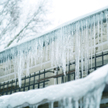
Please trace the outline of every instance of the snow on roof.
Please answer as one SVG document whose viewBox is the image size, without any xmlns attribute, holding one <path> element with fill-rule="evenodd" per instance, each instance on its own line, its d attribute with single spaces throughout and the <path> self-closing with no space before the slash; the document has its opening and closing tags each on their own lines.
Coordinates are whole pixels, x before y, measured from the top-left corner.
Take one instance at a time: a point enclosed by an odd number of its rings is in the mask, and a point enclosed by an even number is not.
<svg viewBox="0 0 108 108">
<path fill-rule="evenodd" d="M 70 99 L 70 97 L 73 101 L 77 102 L 77 104 L 74 105 L 76 105 L 78 104 L 78 101 L 81 101 L 83 102 L 84 105 L 88 104 L 90 105 L 88 106 L 93 105 L 97 106 L 100 105 L 101 95 L 102 97 L 102 91 L 103 91 L 106 84 L 107 82 L 108 84 L 108 64 L 104 66 L 95 71 L 86 77 L 84 78 L 73 81 L 68 82 L 63 84 L 55 85 L 50 86 L 42 89 L 38 89 L 32 90 L 25 92 L 21 92 L 15 93 L 11 95 L 7 95 L 3 96 L 0 97 L 0 108 L 13 107 L 11 108 L 18 106 L 22 106 L 26 103 L 30 104 L 31 105 L 38 105 L 45 101 L 46 99 L 47 103 L 49 100 L 50 102 L 59 101 L 63 99 Z M 87 99 L 82 101 L 83 100 L 82 99 L 82 98 Z M 72 103 L 67 103 L 70 104 Z M 88 102 L 87 100 L 88 98 Z"/>
<path fill-rule="evenodd" d="M 62 24 L 58 26 L 51 30 L 45 32 L 41 34 L 39 34 L 35 37 L 32 37 L 26 40 L 25 39 L 22 41 L 18 43 L 14 44 L 11 46 L 7 48 L 0 51 L 1 52 L 6 51 L 4 50 L 10 49 L 17 46 L 22 44 L 25 43 L 26 43 L 35 39 L 36 38 L 43 36 L 57 30 L 58 29 L 68 25 L 76 22 L 80 20 L 84 19 L 93 15 L 99 13 L 103 11 L 108 10 L 108 6 L 106 6 L 102 8 L 87 14 L 82 16 L 75 19 Z"/>
</svg>

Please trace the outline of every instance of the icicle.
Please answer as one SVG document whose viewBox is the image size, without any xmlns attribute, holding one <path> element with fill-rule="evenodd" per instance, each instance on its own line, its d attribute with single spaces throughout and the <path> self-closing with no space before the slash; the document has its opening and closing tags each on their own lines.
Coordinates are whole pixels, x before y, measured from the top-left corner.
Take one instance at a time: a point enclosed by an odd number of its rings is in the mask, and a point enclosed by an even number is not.
<svg viewBox="0 0 108 108">
<path fill-rule="evenodd" d="M 16 57 L 14 57 L 13 65 L 14 67 L 14 72 L 15 82 L 16 80 L 16 75 L 17 69 L 16 65 L 17 65 L 16 61 Z"/>
<path fill-rule="evenodd" d="M 94 25 L 94 29 L 93 27 L 94 31 L 93 29 L 94 33 L 94 56 L 95 54 L 95 15 L 93 18 L 94 22 L 93 20 Z"/>
<path fill-rule="evenodd" d="M 29 108 L 33 108 L 32 104 L 31 106 L 30 104 Z"/>
<path fill-rule="evenodd" d="M 28 43 L 30 48 L 29 55 L 29 63 L 30 61 L 29 66 L 33 66 L 33 48 L 31 40 L 29 43 Z"/>
<path fill-rule="evenodd" d="M 84 77 L 86 73 L 86 22 L 84 20 L 84 59 L 85 63 L 84 61 L 85 70 Z"/>
<path fill-rule="evenodd" d="M 66 107 L 66 98 L 64 96 L 63 100 L 63 104 L 64 108 Z"/>
<path fill-rule="evenodd" d="M 62 65 L 62 52 L 63 48 L 62 50 L 63 46 L 63 28 L 61 26 L 60 30 L 60 34 L 59 38 L 60 36 L 59 41 L 59 60 L 58 58 L 59 62 L 59 65 L 57 66 L 61 67 Z M 60 61 L 60 59 L 61 59 L 61 60 Z"/>
<path fill-rule="evenodd" d="M 81 67 L 82 77 L 83 79 L 83 52 L 84 54 L 83 47 L 83 39 L 84 35 L 83 37 L 84 33 L 83 35 L 84 29 L 83 28 L 84 24 L 83 26 L 83 21 L 81 21 L 81 27 L 82 25 L 81 32 L 81 39 L 80 37 L 81 41 L 81 44 L 80 42 L 81 45 L 80 44 L 81 47 Z"/>
<path fill-rule="evenodd" d="M 51 102 L 50 104 L 49 102 L 49 108 L 54 108 L 53 103 L 55 102 Z"/>
<path fill-rule="evenodd" d="M 65 38 L 66 36 L 65 40 L 66 38 L 65 42 L 66 48 L 66 63 L 70 64 L 69 63 L 69 59 L 70 55 L 69 57 L 70 51 L 70 25 L 67 26 L 65 32 L 66 30 Z M 72 43 L 72 42 L 71 41 L 71 43 Z"/>
<path fill-rule="evenodd" d="M 39 59 L 38 61 L 40 55 L 39 54 L 39 39 L 35 40 L 37 41 L 36 46 L 36 60 L 35 58 L 36 64 L 38 64 Z"/>
<path fill-rule="evenodd" d="M 104 12 L 106 13 L 106 22 L 107 28 L 106 26 L 107 38 L 107 43 L 108 41 L 108 11 Z M 108 47 L 108 44 L 107 45 Z"/>
<path fill-rule="evenodd" d="M 88 97 L 85 97 L 84 101 L 85 105 L 84 103 L 84 108 L 88 108 L 89 104 L 89 100 Z"/>
<path fill-rule="evenodd" d="M 80 108 L 83 108 L 83 104 L 82 99 L 81 99 L 79 104 Z"/>
<path fill-rule="evenodd" d="M 70 56 L 72 57 L 70 57 L 72 62 L 73 58 L 73 54 L 74 50 L 74 28 L 72 24 L 72 38 L 71 45 L 72 45 L 70 49 Z"/>
<path fill-rule="evenodd" d="M 39 50 L 40 52 L 40 56 L 41 68 L 42 68 L 43 55 L 43 41 L 42 36 L 39 40 L 39 44 L 40 46 Z M 47 46 L 48 48 L 48 45 Z M 47 52 L 48 52 L 48 51 L 47 50 Z M 46 54 L 46 56 L 47 56 L 47 55 Z"/>
<path fill-rule="evenodd" d="M 13 63 L 14 73 L 15 82 L 16 80 L 16 75 L 17 69 L 16 64 L 17 66 L 16 59 L 16 53 L 14 49 L 11 49 L 12 57 L 13 61 L 12 59 Z"/>
<path fill-rule="evenodd" d="M 34 104 L 33 107 L 34 108 L 35 108 Z"/>
<path fill-rule="evenodd" d="M 51 36 L 52 38 L 52 33 L 50 33 L 49 36 L 49 59 L 51 62 L 51 57 L 52 59 L 51 54 L 52 44 L 51 46 L 52 42 L 51 40 L 52 40 Z"/>
<path fill-rule="evenodd" d="M 20 55 L 19 59 L 19 63 L 18 70 L 18 77 L 19 87 L 21 87 L 21 78 L 22 73 L 22 69 L 21 65 L 22 67 L 21 59 L 22 59 Z"/>
<path fill-rule="evenodd" d="M 72 102 L 72 98 L 70 96 L 68 99 L 68 108 L 73 108 Z"/>
<path fill-rule="evenodd" d="M 101 100 L 102 94 L 103 89 L 104 91 L 105 85 L 104 83 L 103 85 L 98 88 L 98 89 L 94 91 L 94 95 L 96 107 L 94 108 L 99 108 Z"/>
<path fill-rule="evenodd" d="M 65 49 L 62 50 L 64 50 L 62 56 L 62 66 L 64 74 L 65 76 L 66 74 L 66 58 Z"/>
<path fill-rule="evenodd" d="M 75 102 L 75 108 L 79 108 L 78 101 L 77 99 Z"/>
<path fill-rule="evenodd" d="M 52 34 L 53 36 L 52 37 L 52 41 L 51 54 L 51 66 L 55 65 L 54 64 L 54 48 L 55 50 L 54 45 L 54 33 Z"/>
<path fill-rule="evenodd" d="M 63 71 L 64 73 L 65 76 L 66 74 L 66 45 L 65 44 L 66 38 L 64 32 L 65 34 L 65 28 L 63 28 L 62 39 L 62 57 L 61 58 Z"/>
<path fill-rule="evenodd" d="M 55 61 L 56 64 L 54 65 L 58 66 L 59 64 L 59 39 L 60 41 L 59 37 L 57 37 L 55 47 L 56 45 L 55 49 L 55 53 L 56 51 L 55 55 L 55 59 L 56 63 Z M 58 31 L 56 35 L 60 36 L 58 35 L 60 35 L 60 31 Z"/>
<path fill-rule="evenodd" d="M 29 54 L 27 55 L 26 66 L 26 76 L 29 76 Z"/>
<path fill-rule="evenodd" d="M 35 52 L 34 56 L 35 62 L 35 66 L 37 63 L 37 48 L 38 50 L 37 41 L 35 44 Z"/>
<path fill-rule="evenodd" d="M 95 106 L 95 102 L 93 96 L 92 98 L 91 96 L 90 101 L 89 107 L 92 108 L 97 108 Z"/>
<path fill-rule="evenodd" d="M 92 30 L 92 18 L 90 16 L 90 47 L 91 47 L 90 51 L 90 55 L 91 61 L 90 59 L 91 64 L 90 62 L 91 66 L 91 70 L 92 68 L 92 33 L 93 35 Z"/>
<path fill-rule="evenodd" d="M 99 24 L 99 15 L 97 15 L 97 20 L 98 32 L 97 30 L 98 34 L 98 46 L 99 44 L 99 32 L 100 34 L 99 27 L 100 29 Z M 100 47 L 98 47 L 98 48 L 100 52 Z"/>
<path fill-rule="evenodd" d="M 89 57 L 88 48 L 89 50 L 88 43 L 88 38 L 89 40 L 88 35 L 88 23 L 87 22 L 88 22 L 86 18 L 86 28 L 85 31 L 86 29 L 85 40 L 85 72 L 87 76 L 88 72 L 88 65 Z"/>
<path fill-rule="evenodd" d="M 101 44 L 103 41 L 103 13 L 102 11 L 100 15 L 101 19 L 100 17 L 101 21 Z M 103 44 L 102 46 L 102 53 L 103 51 Z"/>
<path fill-rule="evenodd" d="M 75 42 L 75 71 L 76 75 L 75 78 L 78 79 L 79 77 L 79 61 L 80 51 L 79 46 L 80 48 L 80 42 L 79 29 L 79 21 L 76 25 L 76 35 L 75 39 L 76 37 Z"/>
<path fill-rule="evenodd" d="M 35 108 L 38 108 L 38 105 L 36 105 Z"/>
<path fill-rule="evenodd" d="M 45 39 L 45 55 L 46 57 L 45 58 L 47 62 L 48 59 L 48 36 L 46 36 Z"/>
<path fill-rule="evenodd" d="M 58 107 L 61 108 L 62 108 L 62 103 L 60 99 L 58 102 Z"/>
<path fill-rule="evenodd" d="M 7 58 L 6 53 L 4 53 L 5 59 L 5 65 L 4 63 L 3 67 L 5 70 L 5 74 L 7 74 Z"/>
</svg>

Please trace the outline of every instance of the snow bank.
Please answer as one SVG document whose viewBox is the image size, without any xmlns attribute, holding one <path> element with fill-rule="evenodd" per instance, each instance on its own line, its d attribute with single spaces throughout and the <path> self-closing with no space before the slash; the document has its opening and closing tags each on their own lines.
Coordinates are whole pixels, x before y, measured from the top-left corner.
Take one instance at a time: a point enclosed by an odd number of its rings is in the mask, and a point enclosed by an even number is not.
<svg viewBox="0 0 108 108">
<path fill-rule="evenodd" d="M 62 84 L 50 86 L 42 89 L 38 89 L 32 90 L 25 92 L 21 92 L 15 93 L 11 95 L 1 96 L 0 99 L 0 108 L 5 108 L 9 107 L 11 108 L 26 104 L 26 103 L 32 105 L 38 105 L 43 102 L 45 101 L 49 101 L 53 103 L 55 101 L 59 101 L 60 104 L 64 105 L 65 108 L 69 108 L 71 106 L 75 106 L 75 108 L 78 108 L 80 105 L 80 108 L 81 108 L 84 106 L 85 106 L 84 108 L 88 108 L 89 105 L 89 108 L 99 108 L 101 98 L 102 94 L 102 90 L 103 91 L 106 84 L 107 82 L 108 84 L 108 64 L 104 66 L 95 71 L 86 77 L 84 78 L 73 81 L 72 81 Z M 52 106 L 51 108 L 53 108 Z"/>
</svg>

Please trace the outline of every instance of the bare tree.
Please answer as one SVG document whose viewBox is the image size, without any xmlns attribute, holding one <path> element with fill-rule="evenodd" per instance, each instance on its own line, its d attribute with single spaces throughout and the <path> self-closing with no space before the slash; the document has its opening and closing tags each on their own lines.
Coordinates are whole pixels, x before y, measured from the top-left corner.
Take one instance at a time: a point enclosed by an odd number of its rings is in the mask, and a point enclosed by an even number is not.
<svg viewBox="0 0 108 108">
<path fill-rule="evenodd" d="M 22 11 L 21 3 L 22 5 L 24 1 L 20 0 L 5 0 L 4 2 L 0 3 L 0 5 L 2 9 L 1 13 L 0 11 L 0 16 L 4 16 L 1 18 L 0 19 L 0 40 L 2 40 L 4 39 L 4 42 L 6 38 L 9 39 L 8 43 L 6 44 L 5 48 L 10 46 L 15 40 L 18 42 L 25 37 L 34 36 L 36 36 L 37 33 L 42 31 L 45 26 L 51 23 L 50 22 L 48 19 L 48 18 L 47 14 L 48 16 L 50 12 L 50 4 L 49 0 L 37 0 L 36 4 L 34 4 L 34 10 L 31 9 L 27 10 L 27 14 L 25 16 L 23 14 L 25 13 L 23 12 Z M 23 8 L 26 8 L 26 6 L 24 7 L 23 5 Z M 5 26 L 4 27 L 4 28 L 1 27 Z M 24 19 L 23 16 L 25 17 Z M 11 35 L 13 36 L 9 36 L 10 35 Z M 11 37 L 11 41 L 10 38 L 10 37 Z M 1 44 L 3 44 L 2 42 Z M 7 24 L 4 24 L 5 23 Z"/>
<path fill-rule="evenodd" d="M 18 7 L 18 3 L 21 1 L 8 0 L 4 0 L 1 2 L 0 0 L 0 40 L 2 41 L 1 43 L 0 41 L 0 45 L 4 43 L 3 42 L 5 42 L 6 37 L 9 35 L 11 35 L 12 32 L 17 28 L 19 21 L 19 17 L 20 13 L 18 12 L 20 12 Z"/>
</svg>

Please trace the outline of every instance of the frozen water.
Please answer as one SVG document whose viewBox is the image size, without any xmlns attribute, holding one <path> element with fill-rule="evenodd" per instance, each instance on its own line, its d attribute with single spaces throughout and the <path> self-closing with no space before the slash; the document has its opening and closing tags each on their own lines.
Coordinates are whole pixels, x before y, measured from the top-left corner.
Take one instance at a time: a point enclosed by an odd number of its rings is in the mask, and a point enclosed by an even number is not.
<svg viewBox="0 0 108 108">
<path fill-rule="evenodd" d="M 42 68 L 42 63 L 47 61 L 51 61 L 51 66 L 54 67 L 62 67 L 64 74 L 66 74 L 66 64 L 68 64 L 74 61 L 75 59 L 75 78 L 78 79 L 79 79 L 80 75 L 79 72 L 82 71 L 82 77 L 85 76 L 83 71 L 85 71 L 85 74 L 87 74 L 89 67 L 89 58 L 91 58 L 90 65 L 92 69 L 92 56 L 95 55 L 96 51 L 97 39 L 99 44 L 99 38 L 102 44 L 104 38 L 103 35 L 103 28 L 105 28 L 107 33 L 105 34 L 108 34 L 108 21 L 106 22 L 107 28 L 106 26 L 104 27 L 105 20 L 103 16 L 108 13 L 107 11 L 98 13 L 84 19 L 80 19 L 80 20 L 73 23 L 70 23 L 64 26 L 64 25 L 55 30 L 45 34 L 37 38 L 18 45 L 19 46 L 12 47 L 8 49 L 1 52 L 0 53 L 0 63 L 3 64 L 3 68 L 5 69 L 5 74 L 8 70 L 8 72 L 11 72 L 13 68 L 15 74 L 15 79 L 18 75 L 19 85 L 21 88 L 21 76 L 23 73 L 25 69 L 27 77 L 29 74 L 30 67 L 40 64 Z M 101 45 L 102 49 L 101 51 L 103 51 L 103 45 Z M 107 41 L 108 43 L 108 38 Z M 98 33 L 98 37 L 97 35 Z M 81 64 L 80 62 L 81 60 Z"/>
<path fill-rule="evenodd" d="M 11 95 L 7 95 L 3 96 L 0 97 L 0 108 L 6 108 L 9 106 L 13 108 L 14 107 L 23 106 L 27 104 L 28 105 L 30 105 L 34 107 L 46 102 L 50 102 L 49 106 L 51 107 L 49 108 L 53 108 L 53 103 L 58 100 L 60 108 L 62 107 L 67 108 L 79 108 L 80 105 L 80 108 L 99 108 L 100 103 L 101 99 L 102 93 L 106 84 L 108 84 L 108 64 L 104 66 L 95 71 L 86 77 L 84 78 L 73 81 L 68 82 L 63 84 L 55 85 L 50 86 L 42 89 L 38 89 L 32 90 L 25 92 L 21 92 L 15 93 Z"/>
</svg>

